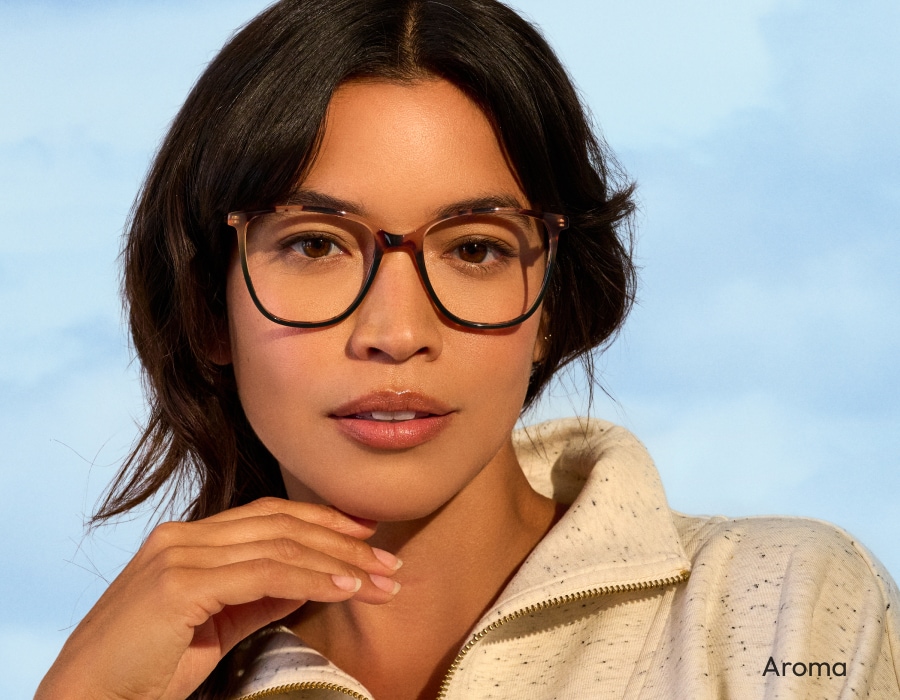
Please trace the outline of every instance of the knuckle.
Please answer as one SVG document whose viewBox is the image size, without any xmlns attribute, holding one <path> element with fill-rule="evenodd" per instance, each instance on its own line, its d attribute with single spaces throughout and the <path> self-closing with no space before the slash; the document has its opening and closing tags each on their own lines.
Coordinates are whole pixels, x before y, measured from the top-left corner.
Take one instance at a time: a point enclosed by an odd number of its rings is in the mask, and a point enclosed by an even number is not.
<svg viewBox="0 0 900 700">
<path fill-rule="evenodd" d="M 172 546 L 180 540 L 186 524 L 173 521 L 158 524 L 150 533 L 145 542 L 145 546 L 154 551 L 159 551 Z"/>
<path fill-rule="evenodd" d="M 271 514 L 268 518 L 271 524 L 277 532 L 288 533 L 296 531 L 298 521 L 290 515 L 279 512 Z"/>
<path fill-rule="evenodd" d="M 170 598 L 180 596 L 188 587 L 188 573 L 187 569 L 177 566 L 172 566 L 163 569 L 158 576 L 157 584 L 164 597 Z"/>
<path fill-rule="evenodd" d="M 282 559 L 289 560 L 294 560 L 300 558 L 307 549 L 295 541 L 288 538 L 278 538 L 273 541 L 273 545 L 276 556 Z"/>
<path fill-rule="evenodd" d="M 349 537 L 344 538 L 345 545 L 353 557 L 360 559 L 371 559 L 374 555 L 371 546 L 361 540 Z"/>
<path fill-rule="evenodd" d="M 304 504 L 305 510 L 309 513 L 310 519 L 314 520 L 317 522 L 332 524 L 338 522 L 342 519 L 334 508 L 323 504 Z"/>
<path fill-rule="evenodd" d="M 281 512 L 283 508 L 283 500 L 276 497 L 266 496 L 253 501 L 251 505 L 263 514 L 273 514 Z"/>
<path fill-rule="evenodd" d="M 260 576 L 268 582 L 277 584 L 284 583 L 286 575 L 284 566 L 272 559 L 268 558 L 262 558 L 255 562 L 255 568 Z"/>
<path fill-rule="evenodd" d="M 368 575 L 364 571 L 355 567 L 351 565 L 347 565 L 340 567 L 341 569 L 340 574 L 346 576 L 358 579 L 362 581 L 367 581 Z"/>
<path fill-rule="evenodd" d="M 185 547 L 177 545 L 170 545 L 156 552 L 153 558 L 154 562 L 160 570 L 176 569 L 181 566 L 184 560 Z"/>
</svg>

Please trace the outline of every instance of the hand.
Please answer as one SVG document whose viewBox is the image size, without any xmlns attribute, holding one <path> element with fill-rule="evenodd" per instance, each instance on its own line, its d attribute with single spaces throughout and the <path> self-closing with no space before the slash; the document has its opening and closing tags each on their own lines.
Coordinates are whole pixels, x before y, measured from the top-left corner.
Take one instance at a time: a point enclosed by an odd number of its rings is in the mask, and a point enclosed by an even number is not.
<svg viewBox="0 0 900 700">
<path fill-rule="evenodd" d="M 352 598 L 376 605 L 390 601 L 399 586 L 391 578 L 400 564 L 395 557 L 362 541 L 373 534 L 376 525 L 358 522 L 331 507 L 265 498 L 193 523 L 164 523 L 155 528 L 138 552 L 69 637 L 60 654 L 39 687 L 34 700 L 183 700 L 206 678 L 220 660 L 235 644 L 261 627 L 292 612 L 307 601 L 336 602 Z"/>
</svg>

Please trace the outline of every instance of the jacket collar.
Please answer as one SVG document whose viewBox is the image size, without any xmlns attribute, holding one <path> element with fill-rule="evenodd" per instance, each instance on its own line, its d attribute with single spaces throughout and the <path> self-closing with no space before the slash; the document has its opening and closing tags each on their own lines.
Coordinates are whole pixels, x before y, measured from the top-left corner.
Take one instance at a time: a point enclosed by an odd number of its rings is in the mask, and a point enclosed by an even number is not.
<svg viewBox="0 0 900 700">
<path fill-rule="evenodd" d="M 683 577 L 691 568 L 676 529 L 656 468 L 643 445 L 628 430 L 603 421 L 572 418 L 542 423 L 516 432 L 513 439 L 521 466 L 535 490 L 569 506 L 564 516 L 531 553 L 483 620 L 489 624 L 492 618 L 538 599 L 554 598 L 594 589 L 613 589 Z"/>
<path fill-rule="evenodd" d="M 643 445 L 628 430 L 603 421 L 572 418 L 547 422 L 515 432 L 513 438 L 520 464 L 535 490 L 569 506 L 563 517 L 533 550 L 490 609 L 474 627 L 475 633 L 518 610 L 583 592 L 605 589 L 611 592 L 641 586 L 663 585 L 685 576 L 691 567 L 678 535 L 655 466 Z M 265 689 L 338 685 L 367 698 L 369 694 L 359 683 L 308 647 L 286 627 L 269 627 L 246 640 L 237 648 L 232 665 L 233 698 L 242 698 Z"/>
</svg>

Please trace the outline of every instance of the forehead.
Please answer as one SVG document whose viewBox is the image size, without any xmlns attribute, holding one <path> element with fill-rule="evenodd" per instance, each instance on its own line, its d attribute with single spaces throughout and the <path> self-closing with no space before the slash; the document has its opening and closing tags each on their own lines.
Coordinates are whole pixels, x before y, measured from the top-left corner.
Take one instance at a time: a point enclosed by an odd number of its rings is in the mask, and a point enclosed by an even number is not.
<svg viewBox="0 0 900 700">
<path fill-rule="evenodd" d="M 367 211 L 382 212 L 390 204 L 423 214 L 438 209 L 450 201 L 487 196 L 507 195 L 528 206 L 490 122 L 482 110 L 460 90 L 445 80 L 433 79 L 402 83 L 379 80 L 354 81 L 344 84 L 335 92 L 328 109 L 322 143 L 316 158 L 301 185 L 355 203 Z"/>
</svg>

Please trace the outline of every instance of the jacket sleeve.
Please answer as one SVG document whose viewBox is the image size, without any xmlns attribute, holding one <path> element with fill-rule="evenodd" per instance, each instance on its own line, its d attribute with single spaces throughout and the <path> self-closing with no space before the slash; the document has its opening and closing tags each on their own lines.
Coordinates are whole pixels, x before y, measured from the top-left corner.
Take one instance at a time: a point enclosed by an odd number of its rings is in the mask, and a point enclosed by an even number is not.
<svg viewBox="0 0 900 700">
<path fill-rule="evenodd" d="M 761 698 L 859 698 L 900 699 L 900 598 L 896 584 L 876 558 L 844 531 L 816 520 L 771 517 L 728 519 L 719 517 L 702 520 L 684 518 L 679 529 L 692 563 L 691 579 L 676 596 L 667 640 L 683 654 L 679 681 L 683 689 L 693 685 L 698 697 Z"/>
</svg>

